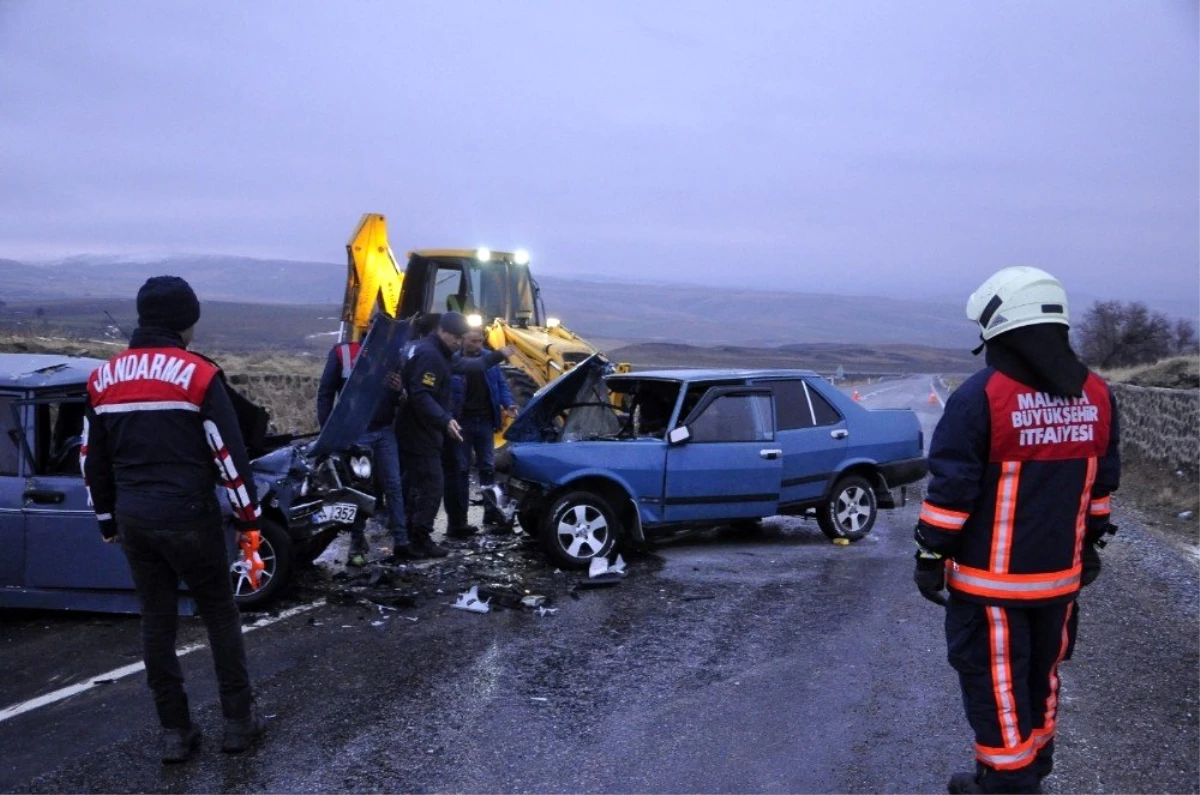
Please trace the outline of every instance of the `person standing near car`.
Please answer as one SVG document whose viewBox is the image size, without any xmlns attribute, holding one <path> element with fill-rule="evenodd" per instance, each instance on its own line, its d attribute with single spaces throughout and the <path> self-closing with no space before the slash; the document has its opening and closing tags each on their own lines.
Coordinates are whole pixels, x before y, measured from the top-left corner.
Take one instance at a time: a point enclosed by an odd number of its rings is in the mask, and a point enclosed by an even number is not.
<svg viewBox="0 0 1200 795">
<path fill-rule="evenodd" d="M 403 365 L 402 378 L 406 397 L 398 430 L 405 473 L 409 511 L 409 534 L 413 548 L 426 557 L 444 557 L 449 551 L 432 540 L 435 519 L 442 501 L 445 486 L 443 459 L 447 442 L 462 442 L 460 426 L 450 411 L 454 374 L 486 369 L 511 355 L 514 349 L 509 347 L 490 353 L 476 361 L 452 363 L 453 356 L 461 347 L 463 337 L 470 327 L 464 315 L 448 311 L 440 316 L 436 329 L 413 346 Z"/>
<path fill-rule="evenodd" d="M 929 455 L 930 479 L 915 534 L 918 547 L 915 580 L 923 595 L 946 604 L 945 627 L 949 661 L 958 673 L 966 714 L 975 736 L 975 771 L 955 774 L 947 785 L 950 793 L 1036 793 L 1053 766 L 1054 740 L 1060 703 L 1058 665 L 1071 656 L 1077 632 L 1077 595 L 1100 574 L 1099 548 L 1111 532 L 1109 496 L 1119 485 L 1119 428 L 1116 404 L 1106 384 L 1079 361 L 1069 345 L 1067 295 L 1058 280 L 1037 268 L 1013 267 L 996 272 L 968 299 L 967 316 L 980 326 L 988 366 L 967 380 L 950 396 L 932 439 Z M 949 586 L 948 601 L 940 592 Z"/>
<path fill-rule="evenodd" d="M 386 504 L 388 528 L 391 534 L 393 547 L 392 556 L 396 558 L 409 559 L 416 557 L 408 535 L 400 457 L 394 425 L 398 392 L 384 396 L 376 407 L 366 431 L 355 444 L 371 450 L 373 466 Z M 330 350 L 318 387 L 317 400 L 318 425 L 323 428 L 332 412 L 334 404 L 348 380 L 361 348 L 360 342 L 340 342 Z M 355 523 L 351 531 L 350 552 L 347 565 L 354 567 L 365 567 L 368 547 L 362 523 Z"/>
<path fill-rule="evenodd" d="M 456 377 L 462 379 L 462 396 L 457 413 L 463 440 L 454 446 L 457 457 L 458 482 L 447 486 L 447 490 L 456 489 L 458 494 L 456 502 L 464 506 L 469 502 L 470 471 L 473 457 L 481 489 L 494 483 L 494 436 L 503 426 L 504 420 L 516 415 L 517 408 L 502 369 L 495 364 L 483 371 L 475 371 Z M 483 335 L 481 329 L 471 328 L 464 337 L 462 351 L 455 358 L 465 360 L 476 360 L 483 356 Z M 459 525 L 454 522 L 454 517 L 450 517 L 447 535 L 454 537 L 467 537 L 477 532 L 477 528 L 466 524 L 465 508 Z M 494 532 L 503 532 L 505 522 L 490 505 L 484 516 L 485 527 Z"/>
<path fill-rule="evenodd" d="M 137 294 L 138 325 L 127 349 L 93 372 L 88 381 L 88 395 L 80 463 L 104 541 L 120 544 L 128 561 L 141 606 L 143 657 L 163 736 L 161 758 L 164 763 L 184 762 L 199 745 L 200 730 L 192 721 L 182 673 L 175 651 L 179 582 L 185 583 L 207 628 L 225 722 L 221 750 L 234 753 L 248 749 L 263 733 L 263 723 L 254 710 L 238 609 L 234 601 L 223 518 L 215 490 L 224 486 L 239 533 L 257 536 L 260 513 L 250 467 L 232 403 L 214 364 L 187 351 L 200 315 L 200 302 L 186 281 L 173 275 L 149 278 Z"/>
</svg>

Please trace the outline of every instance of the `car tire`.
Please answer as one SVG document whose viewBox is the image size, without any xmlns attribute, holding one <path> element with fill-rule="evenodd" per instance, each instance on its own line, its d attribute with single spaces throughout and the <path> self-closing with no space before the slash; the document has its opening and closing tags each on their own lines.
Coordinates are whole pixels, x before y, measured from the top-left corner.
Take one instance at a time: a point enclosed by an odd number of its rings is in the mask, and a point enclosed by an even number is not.
<svg viewBox="0 0 1200 795">
<path fill-rule="evenodd" d="M 544 516 L 540 536 L 541 543 L 553 561 L 565 568 L 587 568 L 593 558 L 608 556 L 614 548 L 621 531 L 617 514 L 605 499 L 589 491 L 572 491 L 558 498 Z"/>
<path fill-rule="evenodd" d="M 522 511 L 517 514 L 518 523 L 525 534 L 535 538 L 539 532 L 540 522 L 540 516 L 536 511 L 530 510 L 528 511 Z"/>
<path fill-rule="evenodd" d="M 241 549 L 235 545 L 230 567 L 230 574 L 236 603 L 242 608 L 258 608 L 272 601 L 287 587 L 294 564 L 294 555 L 292 542 L 285 529 L 272 521 L 263 519 L 260 524 L 260 543 L 259 554 L 266 568 L 260 575 L 260 584 L 258 590 L 252 590 L 248 578 L 242 574 Z"/>
<path fill-rule="evenodd" d="M 853 542 L 864 538 L 873 527 L 877 516 L 877 507 L 875 493 L 870 483 L 862 476 L 850 475 L 840 479 L 833 488 L 827 501 L 817 508 L 818 525 L 829 539 L 846 539 Z"/>
</svg>

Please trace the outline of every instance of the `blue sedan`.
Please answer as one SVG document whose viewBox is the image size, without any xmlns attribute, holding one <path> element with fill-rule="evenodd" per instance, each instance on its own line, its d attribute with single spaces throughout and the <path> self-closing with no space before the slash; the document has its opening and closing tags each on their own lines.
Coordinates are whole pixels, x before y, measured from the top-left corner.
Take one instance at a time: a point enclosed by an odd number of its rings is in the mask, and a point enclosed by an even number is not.
<svg viewBox="0 0 1200 795">
<path fill-rule="evenodd" d="M 642 545 L 654 539 L 705 526 L 748 523 L 773 515 L 815 516 L 823 532 L 832 539 L 860 540 L 874 527 L 878 509 L 898 507 L 894 489 L 923 479 L 927 471 L 921 427 L 915 414 L 907 409 L 866 410 L 813 372 L 801 370 L 672 370 L 616 374 L 602 357 L 594 356 L 538 392 L 506 433 L 507 445 L 496 458 L 507 504 L 514 506 L 523 530 L 537 537 L 557 564 L 586 567 L 592 558 L 606 557 L 622 544 Z"/>
</svg>

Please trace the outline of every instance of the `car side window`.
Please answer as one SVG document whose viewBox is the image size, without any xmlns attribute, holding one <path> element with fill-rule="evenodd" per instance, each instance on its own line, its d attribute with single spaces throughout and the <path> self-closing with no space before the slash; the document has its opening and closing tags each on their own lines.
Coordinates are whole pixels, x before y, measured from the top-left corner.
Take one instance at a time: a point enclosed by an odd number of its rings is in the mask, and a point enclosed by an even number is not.
<svg viewBox="0 0 1200 795">
<path fill-rule="evenodd" d="M 0 396 L 0 476 L 13 476 L 18 474 L 21 454 L 18 441 L 18 431 L 14 414 L 14 398 L 10 396 Z"/>
<path fill-rule="evenodd" d="M 704 409 L 701 414 L 688 424 L 691 434 L 691 440 L 696 443 L 719 442 L 761 441 L 773 439 L 773 429 L 770 414 L 770 399 L 764 395 L 724 395 L 717 398 Z"/>
<path fill-rule="evenodd" d="M 787 381 L 774 381 L 769 384 L 774 395 L 778 429 L 782 431 L 812 427 L 815 423 L 803 380 L 789 380 Z"/>
<path fill-rule="evenodd" d="M 820 426 L 837 424 L 842 418 L 838 411 L 818 391 L 807 384 L 805 384 L 812 406 L 815 425 Z"/>
<path fill-rule="evenodd" d="M 34 470 L 37 474 L 82 477 L 79 463 L 84 415 L 84 402 L 80 399 L 65 399 L 60 402 L 34 404 L 36 430 L 33 448 L 35 461 Z"/>
</svg>

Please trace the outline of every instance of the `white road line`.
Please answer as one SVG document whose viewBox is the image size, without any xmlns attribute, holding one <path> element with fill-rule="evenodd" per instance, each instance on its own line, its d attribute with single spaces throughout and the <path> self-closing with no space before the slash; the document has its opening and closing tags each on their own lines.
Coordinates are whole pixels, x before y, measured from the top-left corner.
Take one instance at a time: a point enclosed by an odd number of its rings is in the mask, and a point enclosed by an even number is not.
<svg viewBox="0 0 1200 795">
<path fill-rule="evenodd" d="M 144 670 L 144 662 L 138 662 L 121 667 L 96 676 L 85 682 L 69 686 L 21 703 L 15 704 L 0 710 L 0 723 L 25 713 L 62 700 L 94 688 L 134 674 Z M 275 616 L 265 617 L 243 627 L 243 634 L 268 626 L 325 604 L 326 600 L 322 599 L 310 604 L 298 606 L 282 612 Z M 178 657 L 207 647 L 206 643 L 199 643 L 177 648 L 176 653 Z"/>
<path fill-rule="evenodd" d="M 935 387 L 934 381 L 931 377 L 930 383 L 930 387 L 931 393 L 936 399 L 939 406 L 943 408 L 945 407 L 945 403 L 941 396 Z"/>
</svg>

